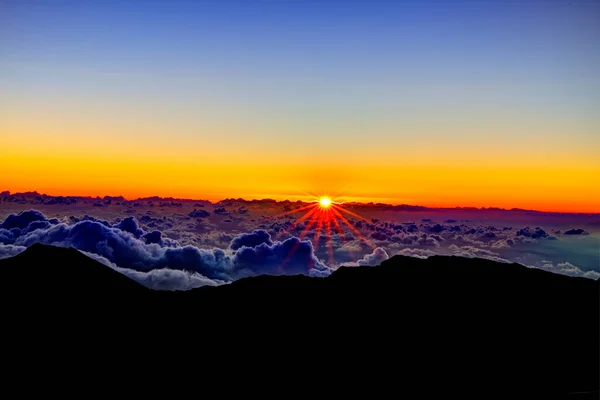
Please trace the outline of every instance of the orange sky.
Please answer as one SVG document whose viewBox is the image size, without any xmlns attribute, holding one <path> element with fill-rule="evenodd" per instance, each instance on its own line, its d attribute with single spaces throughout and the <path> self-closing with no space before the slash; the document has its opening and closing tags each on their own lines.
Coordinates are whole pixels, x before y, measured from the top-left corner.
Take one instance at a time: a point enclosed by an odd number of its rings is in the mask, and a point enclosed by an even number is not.
<svg viewBox="0 0 600 400">
<path fill-rule="evenodd" d="M 337 161 L 301 164 L 294 160 L 261 161 L 240 155 L 227 162 L 209 158 L 175 157 L 165 152 L 162 157 L 144 155 L 128 156 L 100 150 L 84 157 L 84 151 L 76 155 L 56 148 L 51 151 L 33 147 L 21 150 L 15 144 L 13 154 L 3 154 L 0 159 L 1 168 L 0 189 L 13 192 L 34 190 L 51 195 L 122 195 L 128 198 L 154 196 L 205 199 L 213 201 L 228 197 L 289 199 L 312 200 L 314 195 L 329 194 L 341 200 L 450 207 L 457 206 L 520 208 L 566 212 L 600 212 L 600 187 L 595 178 L 600 175 L 600 169 L 596 165 L 567 167 L 560 165 L 552 167 L 535 167 L 531 165 L 514 165 L 502 166 L 486 163 L 476 166 L 443 160 L 449 164 L 428 165 L 412 160 L 383 163 L 368 159 L 349 162 Z"/>
</svg>

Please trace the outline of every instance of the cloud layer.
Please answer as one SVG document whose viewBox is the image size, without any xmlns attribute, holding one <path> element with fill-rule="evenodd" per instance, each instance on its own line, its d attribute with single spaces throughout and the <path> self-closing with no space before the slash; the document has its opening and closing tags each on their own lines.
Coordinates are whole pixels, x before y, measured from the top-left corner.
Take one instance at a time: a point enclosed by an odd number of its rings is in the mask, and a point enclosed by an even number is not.
<svg viewBox="0 0 600 400">
<path fill-rule="evenodd" d="M 418 222 L 393 222 L 384 217 L 365 220 L 348 219 L 355 229 L 317 233 L 315 227 L 308 226 L 308 221 L 292 226 L 294 218 L 288 215 L 271 219 L 267 214 L 277 212 L 271 204 L 249 209 L 231 200 L 209 212 L 203 210 L 204 204 L 194 204 L 194 211 L 182 210 L 178 203 L 159 203 L 161 208 L 152 210 L 152 204 L 142 205 L 116 213 L 98 212 L 93 215 L 67 216 L 61 219 L 48 218 L 39 210 L 30 210 L 8 215 L 0 225 L 0 258 L 14 256 L 35 242 L 76 248 L 149 287 L 160 289 L 187 289 L 200 286 L 223 284 L 243 277 L 261 274 L 305 274 L 313 276 L 326 276 L 337 266 L 377 265 L 390 256 L 397 254 L 423 258 L 438 254 L 484 258 L 501 262 L 515 262 L 568 275 L 595 278 L 600 276 L 597 253 L 590 250 L 598 247 L 597 236 L 579 227 L 567 226 L 556 229 L 532 225 L 528 226 L 494 225 L 462 219 L 449 219 L 447 215 L 437 218 L 423 218 Z"/>
<path fill-rule="evenodd" d="M 304 274 L 314 276 L 326 276 L 332 271 L 315 256 L 311 241 L 301 241 L 295 237 L 273 242 L 269 234 L 262 230 L 239 235 L 231 241 L 230 250 L 204 249 L 189 245 L 181 246 L 174 240 L 164 239 L 159 231 L 145 232 L 134 217 L 128 217 L 115 224 L 88 218 L 69 224 L 56 220 L 51 222 L 35 209 L 11 215 L 0 225 L 1 254 L 5 256 L 13 255 L 34 243 L 38 243 L 75 248 L 102 258 L 95 258 L 117 269 L 139 282 L 155 288 L 186 289 L 199 286 L 219 284 L 248 276 L 263 274 Z"/>
</svg>

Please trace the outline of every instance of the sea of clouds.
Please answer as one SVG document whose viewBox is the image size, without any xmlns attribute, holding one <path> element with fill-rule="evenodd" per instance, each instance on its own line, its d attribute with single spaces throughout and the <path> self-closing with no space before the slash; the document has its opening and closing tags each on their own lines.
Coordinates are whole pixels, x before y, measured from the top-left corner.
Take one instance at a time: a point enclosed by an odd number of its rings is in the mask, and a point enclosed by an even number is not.
<svg viewBox="0 0 600 400">
<path fill-rule="evenodd" d="M 216 230 L 199 234 L 181 235 L 177 240 L 167 237 L 161 228 L 171 229 L 176 222 L 173 218 L 134 217 L 116 218 L 111 222 L 86 215 L 82 217 L 47 218 L 42 212 L 31 209 L 8 215 L 0 226 L 0 258 L 14 256 L 35 243 L 76 248 L 89 256 L 151 288 L 169 290 L 185 290 L 202 286 L 223 284 L 245 277 L 263 274 L 302 274 L 324 278 L 339 266 L 377 265 L 394 254 L 423 258 L 436 254 L 483 258 L 503 262 L 515 262 L 559 273 L 596 279 L 600 273 L 592 264 L 583 268 L 564 258 L 570 253 L 566 250 L 557 252 L 559 242 L 587 236 L 588 232 L 578 228 L 561 231 L 547 231 L 540 227 L 476 226 L 451 220 L 436 223 L 426 220 L 420 222 L 394 223 L 383 221 L 352 221 L 355 232 L 330 233 L 326 237 L 300 223 L 291 230 L 289 221 L 275 222 L 250 232 L 234 235 Z M 588 263 L 592 258 L 580 258 L 581 263 Z"/>
</svg>

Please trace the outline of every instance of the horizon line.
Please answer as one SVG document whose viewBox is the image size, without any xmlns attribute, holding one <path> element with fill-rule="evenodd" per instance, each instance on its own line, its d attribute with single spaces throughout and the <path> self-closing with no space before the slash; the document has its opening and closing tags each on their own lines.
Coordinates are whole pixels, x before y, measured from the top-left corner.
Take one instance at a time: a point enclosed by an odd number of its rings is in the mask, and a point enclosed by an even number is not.
<svg viewBox="0 0 600 400">
<path fill-rule="evenodd" d="M 213 201 L 206 199 L 201 199 L 174 197 L 170 196 L 166 197 L 155 195 L 132 198 L 128 198 L 122 195 L 98 195 L 94 196 L 90 195 L 54 195 L 45 193 L 41 193 L 36 190 L 20 192 L 12 192 L 9 190 L 0 190 L 0 195 L 31 195 L 35 194 L 39 196 L 54 197 L 69 197 L 95 199 L 114 198 L 121 198 L 125 201 L 131 201 L 153 199 L 189 201 L 187 202 L 198 201 L 207 202 L 213 205 L 226 201 L 238 201 L 253 202 L 270 201 L 278 203 L 283 203 L 287 202 L 294 203 L 309 203 L 312 201 L 286 199 L 282 200 L 267 197 L 247 199 L 242 197 L 227 197 L 217 201 Z M 372 201 L 367 202 L 353 201 L 345 201 L 346 204 L 370 206 L 379 206 L 396 207 L 401 206 L 422 208 L 425 210 L 464 210 L 495 211 L 520 212 L 531 212 L 552 214 L 591 215 L 600 215 L 600 211 L 577 212 L 573 211 L 548 211 L 515 207 L 510 208 L 491 206 L 482 207 L 472 206 L 427 206 L 416 204 L 412 204 L 400 203 L 396 204 Z"/>
</svg>

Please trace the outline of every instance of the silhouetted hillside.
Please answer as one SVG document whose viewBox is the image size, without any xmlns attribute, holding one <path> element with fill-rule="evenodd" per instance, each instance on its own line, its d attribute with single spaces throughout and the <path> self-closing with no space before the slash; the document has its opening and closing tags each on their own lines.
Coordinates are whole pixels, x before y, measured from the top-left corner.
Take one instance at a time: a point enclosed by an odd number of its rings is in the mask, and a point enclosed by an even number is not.
<svg viewBox="0 0 600 400">
<path fill-rule="evenodd" d="M 258 373 L 259 363 L 268 363 L 282 374 L 311 385 L 318 380 L 339 395 L 351 394 L 371 396 L 393 393 L 416 392 L 427 398 L 432 392 L 484 398 L 499 392 L 537 397 L 564 396 L 580 392 L 597 398 L 599 367 L 599 282 L 583 278 L 575 278 L 512 264 L 502 264 L 488 260 L 438 256 L 423 259 L 395 256 L 376 267 L 342 267 L 327 278 L 311 278 L 304 276 L 261 276 L 243 279 L 224 286 L 199 288 L 186 292 L 159 292 L 150 290 L 73 249 L 34 245 L 18 256 L 0 261 L 5 324 L 15 339 L 38 346 L 55 346 L 59 340 L 61 352 L 78 348 L 80 339 L 103 346 L 112 352 L 155 347 L 157 341 L 181 348 L 165 349 L 183 359 L 201 360 L 209 353 L 231 358 L 233 371 L 240 367 L 235 360 L 244 359 L 246 366 L 239 374 Z M 75 327 L 81 333 L 65 342 L 56 338 Z M 164 354 L 156 350 L 154 362 L 158 363 Z"/>
<path fill-rule="evenodd" d="M 116 271 L 88 257 L 76 249 L 51 246 L 40 244 L 34 244 L 23 252 L 13 257 L 0 260 L 1 289 L 4 293 L 9 292 L 31 296 L 40 293 L 48 294 L 57 293 L 57 295 L 72 294 L 91 296 L 112 296 L 115 291 L 124 292 L 133 294 L 150 290 L 135 281 Z"/>
</svg>

